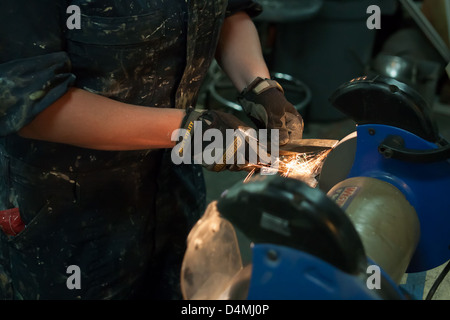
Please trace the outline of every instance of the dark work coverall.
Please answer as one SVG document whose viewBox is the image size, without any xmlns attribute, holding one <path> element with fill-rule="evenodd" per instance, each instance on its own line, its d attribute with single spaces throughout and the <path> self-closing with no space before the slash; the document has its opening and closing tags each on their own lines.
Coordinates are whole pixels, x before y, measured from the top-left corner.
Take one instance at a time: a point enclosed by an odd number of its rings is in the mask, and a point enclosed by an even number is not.
<svg viewBox="0 0 450 320">
<path fill-rule="evenodd" d="M 225 16 L 241 9 L 257 15 L 261 8 L 251 1 L 201 0 L 84 0 L 72 1 L 50 0 L 31 1 L 19 0 L 1 0 L 0 8 L 0 210 L 18 206 L 25 229 L 15 236 L 9 236 L 0 231 L 0 299 L 180 299 L 179 274 L 187 233 L 205 209 L 205 191 L 201 167 L 194 165 L 173 165 L 170 158 L 170 150 L 102 151 L 22 138 L 17 135 L 18 131 L 73 86 L 127 103 L 145 106 L 185 108 L 195 104 L 200 87 L 213 57 L 221 25 Z M 67 6 L 78 5 L 81 13 L 81 29 L 67 29 Z M 67 268 L 72 265 L 78 266 L 81 273 L 81 289 L 69 289 L 66 283 L 70 274 Z"/>
</svg>

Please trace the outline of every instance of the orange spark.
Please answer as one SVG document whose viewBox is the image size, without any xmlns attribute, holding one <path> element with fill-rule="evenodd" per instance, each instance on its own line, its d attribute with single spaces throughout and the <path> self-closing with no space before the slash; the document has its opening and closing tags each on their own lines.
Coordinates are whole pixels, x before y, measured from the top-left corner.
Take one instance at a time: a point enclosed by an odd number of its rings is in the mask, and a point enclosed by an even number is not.
<svg viewBox="0 0 450 320">
<path fill-rule="evenodd" d="M 316 178 L 320 173 L 324 161 L 332 149 L 327 150 L 316 153 L 312 152 L 306 153 L 294 153 L 287 155 L 283 155 L 278 158 L 274 164 L 278 166 L 273 166 L 271 167 L 277 167 L 277 172 L 282 176 L 300 180 L 306 183 L 311 187 L 316 187 L 318 182 L 317 182 Z M 270 169 L 270 166 L 258 164 L 256 165 L 252 164 L 247 167 L 251 169 L 244 181 L 245 184 L 257 170 Z"/>
</svg>

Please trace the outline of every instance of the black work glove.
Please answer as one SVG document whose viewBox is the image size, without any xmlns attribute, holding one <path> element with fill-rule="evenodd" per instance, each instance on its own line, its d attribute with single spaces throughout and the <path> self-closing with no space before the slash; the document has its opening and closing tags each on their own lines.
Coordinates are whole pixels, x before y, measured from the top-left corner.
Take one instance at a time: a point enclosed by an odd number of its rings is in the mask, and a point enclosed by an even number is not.
<svg viewBox="0 0 450 320">
<path fill-rule="evenodd" d="M 227 170 L 236 171 L 243 170 L 249 167 L 249 164 L 256 164 L 261 162 L 270 163 L 270 157 L 266 151 L 266 146 L 259 143 L 256 131 L 237 118 L 233 115 L 219 111 L 209 110 L 195 110 L 190 108 L 182 122 L 182 129 L 179 134 L 179 139 L 177 144 L 172 150 L 172 159 L 176 164 L 185 163 L 192 163 L 201 164 L 207 169 L 213 171 L 220 171 Z"/>
<path fill-rule="evenodd" d="M 258 77 L 246 88 L 244 89 L 238 97 L 238 100 L 247 115 L 255 124 L 259 129 L 279 129 L 279 141 L 280 145 L 286 144 L 291 140 L 302 138 L 303 130 L 303 120 L 301 116 L 292 104 L 286 99 L 283 89 L 279 83 L 274 80 L 264 79 Z"/>
</svg>

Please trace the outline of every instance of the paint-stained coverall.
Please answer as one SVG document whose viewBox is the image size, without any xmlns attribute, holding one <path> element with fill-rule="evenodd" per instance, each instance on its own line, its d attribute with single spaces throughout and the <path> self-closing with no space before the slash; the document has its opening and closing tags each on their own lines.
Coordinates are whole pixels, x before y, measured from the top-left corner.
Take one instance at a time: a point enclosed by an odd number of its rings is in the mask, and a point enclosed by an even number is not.
<svg viewBox="0 0 450 320">
<path fill-rule="evenodd" d="M 58 0 L 26 1 L 7 0 L 0 3 L 0 210 L 18 207 L 25 227 L 18 235 L 8 236 L 0 231 L 0 299 L 129 299 L 133 298 L 180 299 L 179 274 L 187 233 L 205 209 L 205 192 L 201 166 L 195 165 L 173 165 L 170 159 L 170 150 L 106 151 L 82 148 L 70 145 L 23 138 L 17 134 L 20 129 L 67 92 L 69 88 L 76 87 L 120 101 L 145 106 L 186 108 L 195 104 L 200 87 L 211 62 L 224 17 L 244 9 L 251 15 L 259 14 L 260 7 L 251 1 L 201 0 L 90 0 L 62 1 Z M 71 4 L 79 6 L 81 14 L 81 29 L 68 29 L 66 8 Z M 72 265 L 78 266 L 81 273 L 80 289 L 67 288 L 68 267 Z"/>
</svg>

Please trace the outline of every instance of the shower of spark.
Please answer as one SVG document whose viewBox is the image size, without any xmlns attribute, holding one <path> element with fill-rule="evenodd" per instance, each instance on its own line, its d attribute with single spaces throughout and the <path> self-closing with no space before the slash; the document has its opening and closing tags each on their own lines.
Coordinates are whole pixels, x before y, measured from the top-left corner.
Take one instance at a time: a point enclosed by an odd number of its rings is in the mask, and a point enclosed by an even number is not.
<svg viewBox="0 0 450 320">
<path fill-rule="evenodd" d="M 293 153 L 289 155 L 283 155 L 278 158 L 274 166 L 270 167 L 266 165 L 249 165 L 250 172 L 249 173 L 244 180 L 245 184 L 257 170 L 270 170 L 274 167 L 277 167 L 277 173 L 284 177 L 294 178 L 302 181 L 306 183 L 311 187 L 316 187 L 318 182 L 317 182 L 316 178 L 320 173 L 324 161 L 332 149 L 327 150 L 316 153 L 314 152 L 304 153 Z"/>
</svg>

